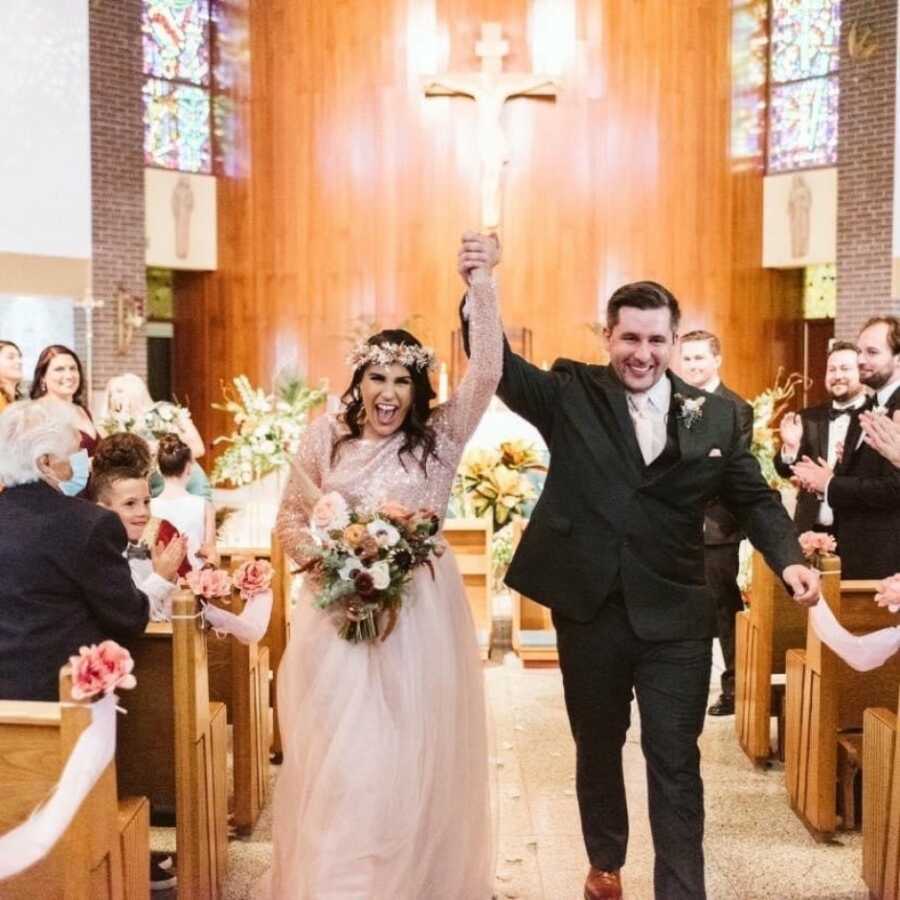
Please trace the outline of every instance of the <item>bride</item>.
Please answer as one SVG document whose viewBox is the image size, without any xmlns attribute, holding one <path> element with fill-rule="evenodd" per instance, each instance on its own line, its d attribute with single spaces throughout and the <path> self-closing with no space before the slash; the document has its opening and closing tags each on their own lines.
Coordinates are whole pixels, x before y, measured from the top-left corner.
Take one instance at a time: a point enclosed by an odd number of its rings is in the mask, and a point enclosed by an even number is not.
<svg viewBox="0 0 900 900">
<path fill-rule="evenodd" d="M 275 900 L 482 900 L 492 896 L 493 860 L 483 679 L 473 623 L 458 568 L 451 552 L 434 561 L 434 578 L 425 566 L 417 568 L 397 623 L 384 641 L 354 644 L 340 638 L 329 614 L 313 608 L 307 595 L 295 611 L 291 638 L 278 673 L 278 709 L 285 753 L 273 803 L 273 865 L 270 892 Z M 292 558 L 302 565 L 308 557 L 308 514 L 320 493 L 339 492 L 352 507 L 372 509 L 389 500 L 413 509 L 427 507 L 444 517 L 454 476 L 464 448 L 496 389 L 502 369 L 502 330 L 490 268 L 498 253 L 487 236 L 465 235 L 460 260 L 469 273 L 467 311 L 470 322 L 471 358 L 465 377 L 447 403 L 431 408 L 435 396 L 427 376 L 434 354 L 405 330 L 385 330 L 371 337 L 352 354 L 353 373 L 340 415 L 320 417 L 306 432 L 278 515 L 277 532 Z"/>
</svg>

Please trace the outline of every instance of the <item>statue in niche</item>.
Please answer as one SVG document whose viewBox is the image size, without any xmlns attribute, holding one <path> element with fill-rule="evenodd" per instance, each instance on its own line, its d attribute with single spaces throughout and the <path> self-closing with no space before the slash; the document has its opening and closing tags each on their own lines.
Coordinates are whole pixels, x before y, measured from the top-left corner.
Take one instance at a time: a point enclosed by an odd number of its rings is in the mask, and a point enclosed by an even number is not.
<svg viewBox="0 0 900 900">
<path fill-rule="evenodd" d="M 810 247 L 810 211 L 812 203 L 812 192 L 807 182 L 801 174 L 795 174 L 792 179 L 791 187 L 788 200 L 788 213 L 790 225 L 791 243 L 791 258 L 798 259 L 808 256 Z"/>
<path fill-rule="evenodd" d="M 171 204 L 174 221 L 175 243 L 175 254 L 177 258 L 183 260 L 188 258 L 190 251 L 190 225 L 192 213 L 194 206 L 194 195 L 190 180 L 187 176 L 183 175 L 177 180 L 172 192 Z"/>
</svg>

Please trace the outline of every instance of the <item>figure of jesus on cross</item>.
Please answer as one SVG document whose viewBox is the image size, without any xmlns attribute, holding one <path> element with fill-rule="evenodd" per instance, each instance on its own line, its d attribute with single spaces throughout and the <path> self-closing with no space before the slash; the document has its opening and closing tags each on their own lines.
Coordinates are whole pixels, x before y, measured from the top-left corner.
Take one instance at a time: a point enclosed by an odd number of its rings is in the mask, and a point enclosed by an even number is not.
<svg viewBox="0 0 900 900">
<path fill-rule="evenodd" d="M 476 45 L 476 53 L 482 60 L 481 71 L 476 73 L 449 73 L 445 75 L 429 77 L 425 83 L 426 96 L 464 95 L 475 100 L 478 107 L 478 143 L 481 162 L 481 227 L 483 231 L 493 231 L 499 227 L 502 213 L 502 173 L 510 155 L 508 143 L 502 124 L 502 109 L 507 100 L 517 96 L 556 97 L 557 84 L 551 76 L 528 73 L 503 73 L 503 59 L 508 53 L 508 43 L 502 39 L 502 26 L 497 23 L 483 23 L 481 27 L 481 39 Z"/>
</svg>

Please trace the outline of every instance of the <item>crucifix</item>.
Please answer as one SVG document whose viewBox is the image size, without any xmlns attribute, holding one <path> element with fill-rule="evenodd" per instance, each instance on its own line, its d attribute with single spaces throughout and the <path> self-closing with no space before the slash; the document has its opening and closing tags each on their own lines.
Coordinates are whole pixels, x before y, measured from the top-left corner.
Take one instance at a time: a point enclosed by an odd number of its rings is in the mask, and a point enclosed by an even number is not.
<svg viewBox="0 0 900 900">
<path fill-rule="evenodd" d="M 476 45 L 476 54 L 481 60 L 481 71 L 476 73 L 452 73 L 427 78 L 424 85 L 426 96 L 462 95 L 475 100 L 478 108 L 478 145 L 481 164 L 481 227 L 485 232 L 499 228 L 502 212 L 502 171 L 510 157 L 508 142 L 502 126 L 502 109 L 507 100 L 517 96 L 556 97 L 558 84 L 551 76 L 529 73 L 503 73 L 503 59 L 508 53 L 508 43 L 502 39 L 502 26 L 497 23 L 481 23 L 481 38 Z"/>
</svg>

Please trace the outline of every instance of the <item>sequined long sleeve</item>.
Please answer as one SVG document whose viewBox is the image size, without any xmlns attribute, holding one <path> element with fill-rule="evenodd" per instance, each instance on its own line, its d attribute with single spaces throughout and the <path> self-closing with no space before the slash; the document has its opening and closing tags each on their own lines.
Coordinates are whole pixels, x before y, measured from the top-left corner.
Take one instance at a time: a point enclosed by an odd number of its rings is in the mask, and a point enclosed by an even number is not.
<svg viewBox="0 0 900 900">
<path fill-rule="evenodd" d="M 464 377 L 448 401 L 436 412 L 438 427 L 445 429 L 459 445 L 465 444 L 477 426 L 498 386 L 502 374 L 503 360 L 503 333 L 494 281 L 470 285 L 466 300 L 466 312 L 469 322 L 470 358 Z"/>
<path fill-rule="evenodd" d="M 276 522 L 276 532 L 288 555 L 301 566 L 307 561 L 312 542 L 306 530 L 309 522 L 309 494 L 308 485 L 297 471 L 292 471 L 290 479 L 281 501 Z M 321 488 L 324 475 L 324 469 L 330 456 L 331 440 L 331 421 L 329 416 L 323 415 L 310 425 L 302 435 L 297 456 L 294 463 L 316 487 Z"/>
</svg>

